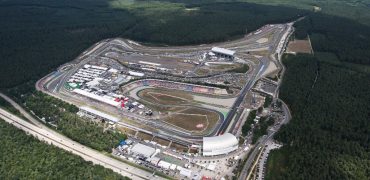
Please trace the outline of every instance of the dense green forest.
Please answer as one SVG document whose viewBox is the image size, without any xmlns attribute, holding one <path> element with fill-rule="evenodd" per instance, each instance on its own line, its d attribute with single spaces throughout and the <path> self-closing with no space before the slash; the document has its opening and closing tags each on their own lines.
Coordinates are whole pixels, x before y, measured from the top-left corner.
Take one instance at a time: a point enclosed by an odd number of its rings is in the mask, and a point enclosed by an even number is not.
<svg viewBox="0 0 370 180">
<path fill-rule="evenodd" d="M 13 88 L 6 92 L 15 99 L 19 103 L 24 105 L 28 110 L 32 111 L 35 115 L 49 123 L 56 125 L 56 130 L 70 138 L 82 144 L 101 151 L 111 152 L 112 148 L 118 145 L 120 141 L 127 138 L 126 135 L 108 130 L 104 130 L 104 125 L 101 123 L 94 123 L 89 120 L 84 119 L 75 114 L 79 109 L 75 106 L 67 103 L 48 95 L 32 90 L 33 86 L 33 82 L 29 82 L 27 87 L 25 85 Z M 2 104 L 6 105 L 5 107 L 12 109 L 10 105 L 4 100 L 0 99 L 0 108 Z M 49 127 L 55 128 L 53 125 Z"/>
<path fill-rule="evenodd" d="M 242 127 L 242 134 L 243 136 L 247 136 L 249 131 L 251 130 L 252 126 L 252 125 L 254 122 L 254 120 L 256 116 L 257 112 L 256 110 L 252 110 L 249 114 L 246 121 L 245 122 Z"/>
<path fill-rule="evenodd" d="M 9 103 L 4 99 L 1 96 L 0 98 L 0 108 L 2 108 L 7 111 L 12 113 L 20 117 L 23 117 L 20 112 L 16 109 Z"/>
<path fill-rule="evenodd" d="M 0 119 L 0 142 L 1 146 L 0 151 L 0 179 L 84 179 L 82 180 L 91 179 L 129 179 L 129 178 L 120 176 L 112 171 L 98 165 L 94 165 L 90 162 L 85 161 L 79 157 L 56 147 L 51 146 L 39 141 L 33 137 L 27 135 L 22 131 L 8 124 L 4 121 Z"/>
<path fill-rule="evenodd" d="M 299 56 L 289 56 L 284 60 L 287 70 L 281 91 L 281 96 L 283 100 L 287 102 L 292 112 L 293 119 L 277 134 L 276 139 L 286 144 L 281 150 L 273 152 L 268 165 L 268 179 L 367 179 L 369 176 L 370 160 L 369 143 L 370 125 L 369 120 L 370 108 L 369 104 L 370 100 L 370 73 L 358 72 L 322 61 L 313 56 L 297 55 Z"/>
<path fill-rule="evenodd" d="M 2 69 L 0 75 L 0 88 L 8 88 L 31 80 L 35 80 L 47 74 L 60 65 L 73 59 L 93 44 L 105 38 L 122 37 L 144 42 L 160 44 L 176 44 L 176 45 L 213 42 L 240 37 L 247 31 L 252 31 L 268 23 L 284 22 L 295 19 L 303 14 L 302 10 L 245 3 L 241 2 L 221 3 L 200 3 L 194 10 L 187 8 L 187 3 L 176 3 L 143 1 L 120 1 L 98 0 L 6 0 L 0 2 L 0 39 L 0 65 Z"/>
<path fill-rule="evenodd" d="M 174 0 L 152 1 L 106 0 L 5 0 L 0 2 L 0 66 L 2 67 L 0 75 L 0 88 L 18 87 L 8 89 L 8 93 L 17 98 L 18 102 L 24 103 L 37 114 L 58 125 L 59 130 L 75 140 L 100 150 L 109 150 L 124 135 L 108 132 L 102 134 L 103 128 L 88 123 L 75 116 L 76 108 L 47 96 L 32 91 L 35 81 L 50 72 L 58 66 L 71 60 L 94 43 L 103 39 L 120 36 L 147 43 L 177 45 L 206 43 L 236 38 L 267 23 L 285 22 L 306 14 L 305 19 L 296 24 L 295 38 L 306 38 L 308 33 L 315 53 L 313 56 L 301 55 L 285 57 L 284 63 L 287 68 L 281 91 L 281 97 L 289 106 L 294 118 L 276 135 L 276 139 L 286 144 L 282 149 L 272 152 L 268 162 L 267 179 L 367 179 L 370 175 L 369 134 L 370 104 L 370 23 L 369 2 L 365 0 L 333 0 L 329 1 L 291 0 L 249 0 L 216 2 L 209 0 Z M 5 149 L 9 158 L 22 157 L 12 153 L 16 147 L 26 144 L 22 139 L 31 141 L 26 137 L 19 139 L 13 139 L 12 143 L 22 142 Z M 36 158 L 22 166 L 13 167 L 27 169 L 26 165 L 39 162 L 42 154 L 35 152 Z M 276 5 L 282 5 L 291 7 L 268 6 L 246 3 L 244 1 Z M 1 173 L 6 170 L 8 174 L 13 172 L 8 165 L 1 165 Z M 55 158 L 59 163 L 76 164 L 67 160 Z M 87 169 L 67 174 L 95 171 L 87 166 Z M 312 6 L 319 6 L 322 10 L 313 13 Z M 23 137 L 21 133 L 14 133 L 15 137 L 10 138 Z M 39 149 L 31 148 L 30 153 Z M 306 10 L 298 10 L 292 7 L 297 7 Z M 41 150 L 48 152 L 43 145 Z M 245 126 L 243 132 L 251 127 Z"/>
<path fill-rule="evenodd" d="M 370 37 L 370 26 L 359 23 L 353 17 L 343 18 L 327 15 L 323 13 L 312 13 L 303 20 L 295 24 L 296 29 L 295 38 L 304 39 L 310 37 L 315 55 L 308 55 L 286 56 L 283 61 L 287 69 L 280 92 L 283 100 L 289 105 L 293 117 L 291 121 L 278 132 L 275 138 L 285 144 L 282 149 L 274 151 L 269 158 L 267 170 L 267 179 L 367 179 L 370 175 L 370 154 L 369 150 L 370 118 Z"/>
<path fill-rule="evenodd" d="M 315 53 L 326 52 L 317 57 L 323 60 L 328 59 L 328 56 L 336 57 L 340 61 L 353 63 L 370 65 L 370 30 L 369 26 L 363 25 L 347 19 L 330 16 L 319 13 L 314 13 L 303 20 L 295 24 L 296 29 L 297 29 L 295 38 L 305 39 L 309 33 L 311 41 Z"/>
<path fill-rule="evenodd" d="M 23 97 L 26 106 L 31 110 L 38 116 L 45 119 L 46 122 L 51 122 L 57 126 L 57 130 L 59 131 L 68 137 L 80 143 L 88 146 L 97 150 L 102 151 L 111 152 L 112 148 L 118 145 L 120 141 L 126 139 L 126 135 L 108 130 L 103 131 L 105 130 L 101 123 L 95 124 L 89 120 L 85 120 L 79 117 L 76 113 L 78 109 L 73 105 L 71 105 L 53 97 L 44 94 L 40 92 L 36 92 L 31 95 Z"/>
<path fill-rule="evenodd" d="M 331 15 L 347 18 L 365 24 L 370 25 L 370 15 L 369 11 L 370 1 L 368 0 L 241 0 L 247 2 L 251 2 L 261 4 L 280 6 L 293 7 L 317 12 L 321 12 L 326 14 Z"/>
<path fill-rule="evenodd" d="M 267 135 L 267 128 L 272 125 L 274 124 L 274 119 L 269 117 L 261 117 L 258 123 L 254 129 L 253 130 L 252 144 L 255 144 L 258 140 L 258 139 L 264 135 Z"/>
</svg>

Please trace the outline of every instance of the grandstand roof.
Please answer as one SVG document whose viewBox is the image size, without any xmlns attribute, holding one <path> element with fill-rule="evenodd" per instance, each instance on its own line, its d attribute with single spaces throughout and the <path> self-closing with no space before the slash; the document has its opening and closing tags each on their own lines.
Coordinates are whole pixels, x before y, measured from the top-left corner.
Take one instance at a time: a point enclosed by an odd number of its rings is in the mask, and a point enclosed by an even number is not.
<svg viewBox="0 0 370 180">
<path fill-rule="evenodd" d="M 224 48 L 214 47 L 210 50 L 213 52 L 227 55 L 232 56 L 235 54 L 235 51 L 229 50 Z"/>
<path fill-rule="evenodd" d="M 83 106 L 81 107 L 80 108 L 80 109 L 95 115 L 102 118 L 109 120 L 109 121 L 118 122 L 119 120 L 118 118 L 102 112 L 91 108 L 89 107 Z"/>
<path fill-rule="evenodd" d="M 112 99 L 108 99 L 108 98 L 97 95 L 80 89 L 75 89 L 72 91 L 76 93 L 90 98 L 113 106 L 119 106 L 120 104 L 120 102 L 117 102 Z"/>
<path fill-rule="evenodd" d="M 230 152 L 236 150 L 238 146 L 238 142 L 237 138 L 233 135 L 229 133 L 225 133 L 225 134 L 219 136 L 209 137 L 203 137 L 203 155 L 208 156 L 214 155 L 225 154 Z"/>
</svg>

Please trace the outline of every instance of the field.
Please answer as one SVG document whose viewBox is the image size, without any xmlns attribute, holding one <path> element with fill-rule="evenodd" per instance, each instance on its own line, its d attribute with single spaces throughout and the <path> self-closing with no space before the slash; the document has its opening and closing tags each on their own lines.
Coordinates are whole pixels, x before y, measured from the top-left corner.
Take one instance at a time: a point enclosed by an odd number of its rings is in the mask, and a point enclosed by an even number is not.
<svg viewBox="0 0 370 180">
<path fill-rule="evenodd" d="M 241 64 L 237 63 L 222 63 L 224 64 L 216 63 L 209 63 L 208 65 L 200 67 L 202 68 L 197 69 L 196 73 L 199 75 L 205 75 L 209 73 L 214 73 L 227 72 L 246 73 L 249 69 L 248 65 Z"/>
<path fill-rule="evenodd" d="M 158 111 L 158 117 L 168 123 L 178 127 L 185 130 L 195 132 L 203 132 L 213 127 L 219 121 L 219 116 L 217 112 L 212 111 L 202 108 L 194 107 L 195 102 L 193 96 L 189 93 L 181 91 L 170 90 L 162 88 L 147 88 L 149 89 L 144 89 L 138 92 L 138 96 L 144 101 L 147 102 L 145 106 L 151 107 L 153 110 Z"/>
<path fill-rule="evenodd" d="M 138 96 L 149 102 L 157 104 L 157 103 L 165 105 L 182 105 L 191 103 L 191 100 L 193 100 L 193 98 L 189 93 L 185 93 L 180 91 L 175 91 L 162 88 L 152 88 L 148 89 L 144 89 L 138 92 Z"/>
<path fill-rule="evenodd" d="M 219 119 L 219 117 L 217 113 L 212 111 L 208 111 L 206 110 L 193 107 L 192 107 L 176 112 L 170 112 L 169 115 L 164 118 L 165 121 L 169 123 L 189 131 L 195 131 L 202 132 L 208 129 L 216 124 Z"/>
<path fill-rule="evenodd" d="M 306 53 L 311 54 L 313 50 L 312 50 L 309 40 L 293 40 L 295 41 L 290 41 L 288 45 L 287 52 L 300 53 Z"/>
<path fill-rule="evenodd" d="M 170 141 L 157 137 L 154 137 L 153 141 L 154 141 L 163 146 L 168 146 L 170 142 Z"/>
<path fill-rule="evenodd" d="M 137 135 L 137 137 L 143 140 L 152 140 L 153 138 L 153 136 L 152 135 L 141 132 L 140 131 Z"/>
<path fill-rule="evenodd" d="M 118 125 L 117 130 L 118 130 L 123 133 L 129 135 L 135 135 L 136 133 L 136 131 L 125 127 L 119 126 Z"/>
<path fill-rule="evenodd" d="M 160 64 L 162 68 L 163 67 L 170 69 L 178 69 L 180 66 L 182 70 L 192 70 L 195 66 L 194 64 L 186 63 L 185 63 L 183 58 L 175 57 L 169 57 L 157 55 L 135 54 L 126 54 L 124 55 L 110 56 L 108 57 L 113 57 L 117 59 L 122 63 L 136 63 L 147 62 L 151 63 Z"/>
<path fill-rule="evenodd" d="M 188 147 L 175 143 L 172 143 L 170 147 L 175 149 L 180 152 L 187 152 L 188 151 Z"/>
</svg>

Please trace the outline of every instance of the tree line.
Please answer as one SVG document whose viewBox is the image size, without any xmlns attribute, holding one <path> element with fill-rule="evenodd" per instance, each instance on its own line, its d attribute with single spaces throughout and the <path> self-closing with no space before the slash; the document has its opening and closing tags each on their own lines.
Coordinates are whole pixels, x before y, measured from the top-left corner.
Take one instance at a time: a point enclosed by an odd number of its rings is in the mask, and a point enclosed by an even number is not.
<svg viewBox="0 0 370 180">
<path fill-rule="evenodd" d="M 88 162 L 77 156 L 53 146 L 48 145 L 38 140 L 31 136 L 26 135 L 22 130 L 20 130 L 0 119 L 0 141 L 1 145 L 0 152 L 0 179 L 84 179 L 82 180 L 90 179 L 118 179 L 127 180 L 129 179 L 99 165 L 93 165 L 92 162 Z"/>
<path fill-rule="evenodd" d="M 40 92 L 36 92 L 26 97 L 24 95 L 24 104 L 28 109 L 33 111 L 39 118 L 43 118 L 47 122 L 56 125 L 56 130 L 60 132 L 70 138 L 82 144 L 90 147 L 99 151 L 112 152 L 112 148 L 116 147 L 121 140 L 125 140 L 127 137 L 122 133 L 109 130 L 105 130 L 103 123 L 95 123 L 88 119 L 84 119 L 78 116 L 76 113 L 79 110 L 76 106 L 66 103 L 60 100 Z"/>
</svg>

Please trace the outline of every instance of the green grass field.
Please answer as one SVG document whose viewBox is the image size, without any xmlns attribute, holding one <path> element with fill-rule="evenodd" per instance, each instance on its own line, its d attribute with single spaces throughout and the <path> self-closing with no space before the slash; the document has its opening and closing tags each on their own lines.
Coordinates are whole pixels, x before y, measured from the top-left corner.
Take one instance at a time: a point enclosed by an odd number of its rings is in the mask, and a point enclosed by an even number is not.
<svg viewBox="0 0 370 180">
<path fill-rule="evenodd" d="M 151 103 L 156 104 L 158 103 L 164 105 L 180 105 L 191 104 L 193 99 L 192 95 L 191 94 L 187 92 L 171 90 L 162 88 L 147 88 L 149 89 L 144 89 L 138 92 L 138 96 Z"/>
</svg>

